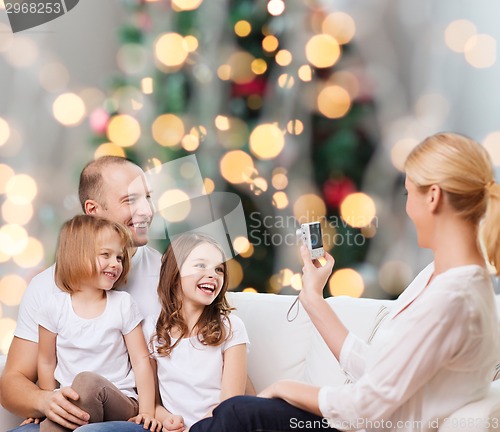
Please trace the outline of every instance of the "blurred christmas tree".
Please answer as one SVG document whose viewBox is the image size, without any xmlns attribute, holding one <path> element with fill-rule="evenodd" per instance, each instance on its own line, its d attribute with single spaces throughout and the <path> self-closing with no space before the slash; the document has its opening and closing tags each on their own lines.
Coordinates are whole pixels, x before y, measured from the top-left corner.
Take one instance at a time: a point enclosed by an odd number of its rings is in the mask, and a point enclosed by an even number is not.
<svg viewBox="0 0 500 432">
<path fill-rule="evenodd" d="M 231 288 L 284 293 L 300 288 L 299 268 L 295 232 L 300 223 L 322 219 L 325 247 L 333 250 L 337 269 L 354 267 L 363 260 L 370 236 L 375 233 L 373 201 L 367 195 L 355 193 L 361 188 L 364 169 L 373 152 L 373 104 L 361 63 L 351 42 L 356 29 L 352 17 L 342 12 L 328 9 L 313 0 L 295 1 L 211 0 L 129 1 L 124 3 L 129 21 L 120 29 L 121 47 L 116 58 L 122 74 L 113 78 L 109 95 L 103 107 L 94 111 L 90 117 L 97 154 L 123 154 L 148 168 L 190 154 L 196 154 L 207 192 L 228 191 L 237 193 L 241 198 L 245 212 L 250 243 L 239 247 L 243 252 L 231 264 Z M 347 294 L 361 295 L 356 278 L 343 284 Z"/>
</svg>

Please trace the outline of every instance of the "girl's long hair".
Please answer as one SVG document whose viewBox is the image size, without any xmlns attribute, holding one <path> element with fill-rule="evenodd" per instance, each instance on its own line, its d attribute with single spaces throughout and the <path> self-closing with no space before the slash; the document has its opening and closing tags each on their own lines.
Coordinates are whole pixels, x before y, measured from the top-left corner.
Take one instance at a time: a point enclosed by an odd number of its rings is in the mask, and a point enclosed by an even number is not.
<svg viewBox="0 0 500 432">
<path fill-rule="evenodd" d="M 162 258 L 158 291 L 158 295 L 161 306 L 161 311 L 156 324 L 155 332 L 152 337 L 150 343 L 151 348 L 154 348 L 153 340 L 157 340 L 156 352 L 161 356 L 168 356 L 181 340 L 188 335 L 189 330 L 182 314 L 183 307 L 180 269 L 187 258 L 194 248 L 201 244 L 206 243 L 213 245 L 220 251 L 223 262 L 223 284 L 219 293 L 212 303 L 205 307 L 195 327 L 198 340 L 205 345 L 216 346 L 222 344 L 229 336 L 224 323 L 233 308 L 230 307 L 225 297 L 228 285 L 228 273 L 224 253 L 220 245 L 210 236 L 200 233 L 185 233 L 175 238 L 168 247 Z M 179 332 L 179 336 L 173 344 L 170 334 L 174 328 Z"/>
</svg>

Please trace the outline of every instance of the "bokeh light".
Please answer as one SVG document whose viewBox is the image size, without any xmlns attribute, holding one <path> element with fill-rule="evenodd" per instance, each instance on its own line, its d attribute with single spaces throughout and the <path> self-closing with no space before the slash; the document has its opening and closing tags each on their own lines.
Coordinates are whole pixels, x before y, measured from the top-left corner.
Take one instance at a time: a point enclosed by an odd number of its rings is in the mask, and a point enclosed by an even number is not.
<svg viewBox="0 0 500 432">
<path fill-rule="evenodd" d="M 340 206 L 340 213 L 343 220 L 352 227 L 359 228 L 370 225 L 376 216 L 376 208 L 375 203 L 372 198 L 365 194 L 359 192 L 357 193 L 353 193 L 347 196 L 342 202 Z"/>
<path fill-rule="evenodd" d="M 306 44 L 306 58 L 312 65 L 318 68 L 325 68 L 333 66 L 339 59 L 341 52 L 339 44 L 332 36 L 325 34 L 320 34 L 312 37 Z"/>
<path fill-rule="evenodd" d="M 183 148 L 187 151 L 192 152 L 197 150 L 200 144 L 199 140 L 197 136 L 190 134 L 186 134 L 182 139 L 181 143 Z"/>
<path fill-rule="evenodd" d="M 62 63 L 58 62 L 51 62 L 43 65 L 40 70 L 38 77 L 41 85 L 46 91 L 51 92 L 56 92 L 61 91 L 68 85 L 69 81 L 69 74 L 66 67 Z"/>
<path fill-rule="evenodd" d="M 229 259 L 226 263 L 228 271 L 229 280 L 228 285 L 228 289 L 232 290 L 238 287 L 241 283 L 243 279 L 243 271 L 242 267 L 240 263 L 234 259 Z"/>
<path fill-rule="evenodd" d="M 21 277 L 14 274 L 10 274 L 5 276 L 0 279 L 0 299 L 3 304 L 10 306 L 15 306 L 19 305 L 23 294 L 25 290 L 27 285 L 25 280 Z"/>
<path fill-rule="evenodd" d="M 471 21 L 463 19 L 452 21 L 446 28 L 444 35 L 446 44 L 453 52 L 461 53 L 465 51 L 465 46 L 467 42 L 470 38 L 476 34 L 476 27 Z"/>
<path fill-rule="evenodd" d="M 249 53 L 244 51 L 236 51 L 229 57 L 228 62 L 230 69 L 230 76 L 233 81 L 238 84 L 246 84 L 254 80 L 255 75 L 252 69 L 252 65 L 255 57 Z"/>
<path fill-rule="evenodd" d="M 189 48 L 183 37 L 177 33 L 165 33 L 158 37 L 155 43 L 155 55 L 160 65 L 169 68 L 177 68 L 185 62 L 189 54 Z"/>
<path fill-rule="evenodd" d="M 120 114 L 112 117 L 107 126 L 107 135 L 110 141 L 121 147 L 130 147 L 137 143 L 141 134 L 141 130 L 139 122 L 132 116 L 125 114 Z"/>
<path fill-rule="evenodd" d="M 7 198 L 15 204 L 22 205 L 26 204 L 31 203 L 37 194 L 38 190 L 37 185 L 34 179 L 30 176 L 26 174 L 19 174 L 13 176 L 7 181 L 5 189 L 6 190 Z"/>
<path fill-rule="evenodd" d="M 495 166 L 500 167 L 500 131 L 496 131 L 487 135 L 482 143 L 490 155 L 492 162 Z"/>
<path fill-rule="evenodd" d="M 329 281 L 329 290 L 332 296 L 339 296 L 343 295 L 358 298 L 364 293 L 364 282 L 362 276 L 353 269 L 348 268 L 335 271 Z"/>
<path fill-rule="evenodd" d="M 194 36 L 192 35 L 188 35 L 186 36 L 185 36 L 184 40 L 187 46 L 189 53 L 195 52 L 198 49 L 199 43 L 198 39 Z"/>
<path fill-rule="evenodd" d="M 253 159 L 245 152 L 241 150 L 234 150 L 226 153 L 222 158 L 220 162 L 220 170 L 223 177 L 229 182 L 235 184 L 244 183 L 248 181 L 249 174 L 255 170 Z"/>
<path fill-rule="evenodd" d="M 284 67 L 284 66 L 288 66 L 292 61 L 293 57 L 291 52 L 287 50 L 280 50 L 276 55 L 275 59 L 277 64 Z"/>
<path fill-rule="evenodd" d="M 285 143 L 284 133 L 274 124 L 261 124 L 254 129 L 250 135 L 250 149 L 253 154 L 260 159 L 266 160 L 275 158 L 283 150 Z"/>
<path fill-rule="evenodd" d="M 15 173 L 13 169 L 8 165 L 4 164 L 0 164 L 0 194 L 6 193 L 6 188 L 7 184 L 12 177 L 14 177 Z"/>
<path fill-rule="evenodd" d="M 335 12 L 328 15 L 324 20 L 322 24 L 322 31 L 327 34 L 331 36 L 340 44 L 346 44 L 350 42 L 355 35 L 356 27 L 355 23 L 352 17 L 346 13 L 342 12 Z"/>
<path fill-rule="evenodd" d="M 146 48 L 140 44 L 136 43 L 126 43 L 120 47 L 117 53 L 117 64 L 122 71 L 127 74 L 131 75 L 135 75 L 139 74 L 145 70 L 147 65 L 148 58 L 148 54 Z"/>
<path fill-rule="evenodd" d="M 209 178 L 205 178 L 204 181 L 204 194 L 208 194 L 212 193 L 215 189 L 215 184 L 213 180 Z"/>
<path fill-rule="evenodd" d="M 184 191 L 177 189 L 172 189 L 164 192 L 160 197 L 158 201 L 157 210 L 166 221 L 171 222 L 179 222 L 185 219 L 191 210 L 191 203 L 188 195 Z"/>
<path fill-rule="evenodd" d="M 281 74 L 278 78 L 278 85 L 280 88 L 284 88 L 288 89 L 292 88 L 295 82 L 295 80 L 293 76 L 289 74 Z"/>
<path fill-rule="evenodd" d="M 287 207 L 289 203 L 287 194 L 284 192 L 280 191 L 273 194 L 272 202 L 275 207 L 279 209 L 283 209 Z"/>
<path fill-rule="evenodd" d="M 496 58 L 497 44 L 496 39 L 489 35 L 483 34 L 472 36 L 466 43 L 464 53 L 466 61 L 472 66 L 479 69 L 491 67 L 496 63 Z"/>
<path fill-rule="evenodd" d="M 279 40 L 273 35 L 268 35 L 263 39 L 262 44 L 263 50 L 270 53 L 275 51 L 278 48 L 279 44 Z"/>
<path fill-rule="evenodd" d="M 235 253 L 239 254 L 247 252 L 250 249 L 251 245 L 247 238 L 242 236 L 234 239 L 233 244 L 233 248 L 235 252 Z"/>
<path fill-rule="evenodd" d="M 4 254 L 10 256 L 14 256 L 19 254 L 23 252 L 28 244 L 28 235 L 26 230 L 21 226 L 17 224 L 5 224 L 0 229 L 0 251 Z"/>
<path fill-rule="evenodd" d="M 4 145 L 6 143 L 10 136 L 10 128 L 8 122 L 1 117 L 0 118 L 0 147 Z"/>
<path fill-rule="evenodd" d="M 4 56 L 5 60 L 12 66 L 19 69 L 31 66 L 34 64 L 37 59 L 39 54 L 39 50 L 35 42 L 28 36 L 17 35 L 8 46 Z"/>
<path fill-rule="evenodd" d="M 286 174 L 286 172 L 278 172 L 274 173 L 273 171 L 272 182 L 272 184 L 274 188 L 278 190 L 282 190 L 286 188 L 288 185 L 288 178 Z"/>
<path fill-rule="evenodd" d="M 85 105 L 82 99 L 77 95 L 73 93 L 64 93 L 56 98 L 53 104 L 52 109 L 53 114 L 57 121 L 66 126 L 75 126 L 81 123 L 86 113 Z"/>
<path fill-rule="evenodd" d="M 234 30 L 236 35 L 240 37 L 244 37 L 248 36 L 251 32 L 252 28 L 250 23 L 248 21 L 244 20 L 239 20 L 234 26 Z"/>
<path fill-rule="evenodd" d="M 399 171 L 404 172 L 404 165 L 408 156 L 413 149 L 417 146 L 419 142 L 413 138 L 405 138 L 400 140 L 395 143 L 391 150 L 391 160 L 393 164 Z"/>
<path fill-rule="evenodd" d="M 247 287 L 243 289 L 242 292 L 257 293 L 259 292 L 254 288 L 252 287 Z"/>
<path fill-rule="evenodd" d="M 251 65 L 252 72 L 256 74 L 256 75 L 260 75 L 264 74 L 267 70 L 267 64 L 265 60 L 258 58 L 253 61 Z"/>
<path fill-rule="evenodd" d="M 94 159 L 97 159 L 103 156 L 108 156 L 106 155 L 124 157 L 126 156 L 125 152 L 123 148 L 113 143 L 103 143 L 95 150 L 94 155 Z"/>
<path fill-rule="evenodd" d="M 351 98 L 348 92 L 342 87 L 334 85 L 324 87 L 319 93 L 317 101 L 319 112 L 326 117 L 334 119 L 343 117 L 351 109 Z"/>
<path fill-rule="evenodd" d="M 141 79 L 141 89 L 144 94 L 152 94 L 153 92 L 154 87 L 153 84 L 153 79 L 150 77 L 145 77 Z"/>
<path fill-rule="evenodd" d="M 172 6 L 174 10 L 179 11 L 185 11 L 194 10 L 198 8 L 204 0 L 172 0 Z"/>
<path fill-rule="evenodd" d="M 266 179 L 262 177 L 256 177 L 250 184 L 250 189 L 254 194 L 258 196 L 267 191 L 268 187 L 268 184 Z"/>
<path fill-rule="evenodd" d="M 270 0 L 267 5 L 267 9 L 270 15 L 277 16 L 281 15 L 284 12 L 285 8 L 285 4 L 283 0 Z"/>
<path fill-rule="evenodd" d="M 290 120 L 287 124 L 287 132 L 293 135 L 299 135 L 303 132 L 304 128 L 304 126 L 303 122 L 298 119 L 293 119 L 295 120 Z"/>
<path fill-rule="evenodd" d="M 326 206 L 324 200 L 319 196 L 315 194 L 304 194 L 298 198 L 295 202 L 293 206 L 293 213 L 295 217 L 300 223 L 304 223 L 318 221 L 326 216 Z"/>
<path fill-rule="evenodd" d="M 156 142 L 162 146 L 167 147 L 173 147 L 180 143 L 185 133 L 185 128 L 182 119 L 173 114 L 164 114 L 157 117 L 152 126 L 152 135 Z"/>
<path fill-rule="evenodd" d="M 31 219 L 33 215 L 33 207 L 31 203 L 21 204 L 17 204 L 10 200 L 6 200 L 2 205 L 1 210 L 1 214 L 6 223 L 11 224 L 26 225 Z"/>
<path fill-rule="evenodd" d="M 308 65 L 303 65 L 299 68 L 298 73 L 298 75 L 301 80 L 305 82 L 308 82 L 312 80 L 312 70 L 310 66 Z"/>
<path fill-rule="evenodd" d="M 28 242 L 24 251 L 17 255 L 13 257 L 14 262 L 21 268 L 32 268 L 37 266 L 41 264 L 44 257 L 44 250 L 43 246 L 39 240 L 32 237 L 28 237 Z"/>
</svg>

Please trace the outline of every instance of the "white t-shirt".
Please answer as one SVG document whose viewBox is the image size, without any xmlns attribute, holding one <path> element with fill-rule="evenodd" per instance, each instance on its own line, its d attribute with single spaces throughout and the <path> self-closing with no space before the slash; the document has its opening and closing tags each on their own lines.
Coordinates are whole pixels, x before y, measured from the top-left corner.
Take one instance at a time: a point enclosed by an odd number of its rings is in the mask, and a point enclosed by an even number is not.
<svg viewBox="0 0 500 432">
<path fill-rule="evenodd" d="M 332 425 L 342 430 L 348 429 L 376 431 L 384 430 L 403 431 L 437 431 L 440 422 L 459 408 L 486 395 L 493 375 L 498 353 L 498 324 L 493 289 L 488 272 L 480 266 L 470 265 L 453 268 L 438 275 L 427 285 L 435 267 L 431 264 L 420 273 L 400 297 L 379 328 L 370 346 L 352 333 L 348 334 L 340 353 L 340 366 L 357 382 L 339 387 L 322 387 L 319 393 L 319 407 L 323 415 L 330 420 Z"/>
<path fill-rule="evenodd" d="M 63 292 L 58 292 L 48 299 L 39 312 L 39 325 L 56 334 L 57 365 L 54 374 L 55 379 L 60 383 L 61 387 L 70 386 L 77 374 L 83 371 L 95 372 L 107 379 L 111 382 L 127 396 L 136 398 L 135 381 L 123 335 L 127 335 L 139 325 L 143 318 L 131 296 L 124 292 L 108 291 L 105 311 L 97 317 L 90 319 L 86 319 L 79 316 L 74 312 L 70 294 Z"/>
<path fill-rule="evenodd" d="M 202 344 L 197 337 L 185 338 L 174 348 L 170 356 L 156 356 L 157 341 L 155 340 L 153 354 L 157 362 L 157 372 L 162 404 L 167 410 L 173 414 L 182 416 L 187 427 L 202 419 L 207 413 L 220 403 L 220 396 L 222 380 L 223 362 L 223 353 L 231 347 L 242 344 L 250 344 L 243 320 L 231 314 L 230 319 L 232 332 L 227 340 L 219 346 L 207 346 Z M 155 331 L 156 317 L 148 317 L 144 325 L 145 334 L 149 335 L 148 341 Z M 224 325 L 229 329 L 228 323 L 224 320 Z"/>
<path fill-rule="evenodd" d="M 127 283 L 116 289 L 126 291 L 133 297 L 144 317 L 153 314 L 159 314 L 160 306 L 157 294 L 157 290 L 161 261 L 161 254 L 150 246 L 138 247 L 132 259 Z M 60 291 L 54 281 L 54 274 L 55 266 L 53 265 L 34 277 L 29 284 L 23 296 L 18 315 L 16 328 L 14 336 L 38 343 L 38 312 L 50 296 Z"/>
</svg>

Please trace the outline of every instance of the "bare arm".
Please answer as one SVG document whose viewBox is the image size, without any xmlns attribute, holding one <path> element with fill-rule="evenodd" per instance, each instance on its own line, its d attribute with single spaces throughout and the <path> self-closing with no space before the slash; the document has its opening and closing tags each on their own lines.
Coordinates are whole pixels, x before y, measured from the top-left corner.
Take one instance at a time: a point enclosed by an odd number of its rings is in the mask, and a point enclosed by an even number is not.
<svg viewBox="0 0 500 432">
<path fill-rule="evenodd" d="M 57 335 L 39 325 L 38 363 L 38 385 L 43 390 L 53 390 L 57 388 L 57 383 L 54 377 L 54 374 L 57 363 L 56 352 L 56 341 Z"/>
<path fill-rule="evenodd" d="M 245 394 L 245 390 L 247 379 L 247 369 L 246 344 L 241 344 L 230 347 L 223 353 L 223 368 L 221 388 L 221 395 L 220 400 L 221 402 L 233 396 Z"/>
<path fill-rule="evenodd" d="M 5 408 L 19 416 L 36 418 L 47 417 L 66 427 L 73 429 L 77 426 L 86 424 L 89 417 L 88 414 L 76 407 L 70 400 L 78 400 L 78 395 L 71 388 L 66 387 L 57 392 L 41 390 L 35 383 L 37 379 L 37 366 L 38 344 L 27 340 L 14 337 L 9 350 L 7 361 L 0 383 L 2 396 L 2 404 Z"/>
<path fill-rule="evenodd" d="M 282 380 L 273 384 L 258 394 L 259 397 L 274 398 L 279 398 L 284 400 L 290 404 L 296 407 L 320 416 L 322 416 L 318 403 L 319 387 L 291 380 Z"/>
<path fill-rule="evenodd" d="M 325 257 L 326 263 L 322 266 L 317 260 L 311 261 L 308 250 L 304 245 L 300 250 L 304 264 L 303 269 L 303 287 L 299 295 L 300 300 L 314 325 L 329 348 L 338 360 L 345 340 L 349 332 L 332 309 L 330 307 L 323 297 L 323 289 L 332 271 L 334 260 L 330 254 L 325 253 Z"/>
<path fill-rule="evenodd" d="M 155 411 L 155 382 L 149 358 L 149 354 L 140 323 L 134 330 L 124 336 L 125 343 L 129 354 L 132 368 L 134 372 L 138 394 L 139 408 L 139 414 L 154 419 Z"/>
<path fill-rule="evenodd" d="M 150 358 L 150 362 L 153 373 L 154 380 L 155 386 L 155 417 L 163 426 L 167 431 L 172 432 L 182 432 L 185 430 L 184 421 L 182 416 L 171 414 L 167 409 L 162 406 L 161 401 L 157 376 L 157 363 L 154 358 Z"/>
</svg>

